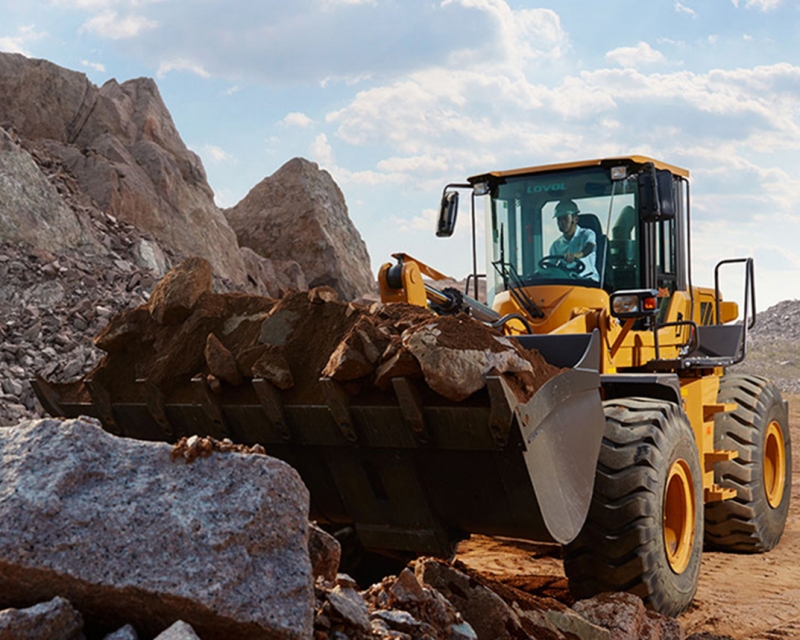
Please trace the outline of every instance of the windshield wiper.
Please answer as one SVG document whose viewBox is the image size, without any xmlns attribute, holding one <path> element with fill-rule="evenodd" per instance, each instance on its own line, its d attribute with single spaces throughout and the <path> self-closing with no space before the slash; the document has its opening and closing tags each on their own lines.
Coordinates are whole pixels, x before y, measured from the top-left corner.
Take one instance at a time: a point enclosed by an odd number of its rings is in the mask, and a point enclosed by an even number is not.
<svg viewBox="0 0 800 640">
<path fill-rule="evenodd" d="M 501 224 L 500 231 L 500 260 L 491 263 L 501 277 L 505 288 L 511 295 L 520 307 L 526 311 L 531 318 L 545 318 L 544 313 L 527 294 L 524 290 L 525 284 L 512 264 L 505 262 L 504 231 L 504 225 Z"/>
</svg>

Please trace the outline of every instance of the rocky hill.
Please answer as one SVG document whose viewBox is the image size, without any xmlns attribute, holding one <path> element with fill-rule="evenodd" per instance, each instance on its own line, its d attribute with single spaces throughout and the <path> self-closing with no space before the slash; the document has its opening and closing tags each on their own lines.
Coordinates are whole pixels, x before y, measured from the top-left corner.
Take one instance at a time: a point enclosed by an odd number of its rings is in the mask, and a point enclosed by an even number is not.
<svg viewBox="0 0 800 640">
<path fill-rule="evenodd" d="M 27 381 L 36 374 L 63 380 L 88 372 L 101 357 L 90 341 L 110 315 L 145 302 L 154 283 L 185 256 L 202 256 L 212 265 L 216 291 L 242 290 L 277 298 L 287 291 L 307 289 L 309 281 L 330 283 L 344 300 L 372 292 L 374 282 L 365 245 L 349 218 L 343 195 L 328 173 L 304 159 L 294 159 L 277 171 L 272 184 L 293 196 L 280 204 L 279 224 L 286 219 L 303 222 L 291 226 L 295 237 L 290 254 L 276 253 L 268 242 L 240 243 L 224 212 L 215 206 L 200 158 L 184 145 L 152 79 L 131 80 L 120 84 L 111 80 L 98 89 L 83 74 L 16 54 L 0 53 L 0 311 L 4 319 L 0 329 L 0 425 L 41 414 Z M 250 196 L 232 210 L 232 217 L 264 229 L 276 215 L 266 202 Z"/>
</svg>

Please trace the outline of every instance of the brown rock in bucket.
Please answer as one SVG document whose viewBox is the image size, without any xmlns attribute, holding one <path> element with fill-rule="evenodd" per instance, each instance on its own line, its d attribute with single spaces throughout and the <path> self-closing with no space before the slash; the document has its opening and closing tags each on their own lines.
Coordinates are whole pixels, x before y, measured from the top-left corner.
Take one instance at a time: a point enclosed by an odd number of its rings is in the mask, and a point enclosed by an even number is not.
<svg viewBox="0 0 800 640">
<path fill-rule="evenodd" d="M 251 367 L 251 373 L 254 378 L 261 378 L 270 382 L 281 389 L 288 389 L 294 386 L 294 379 L 290 368 L 281 348 L 270 345 L 264 345 L 264 350 Z"/>
<path fill-rule="evenodd" d="M 366 376 L 373 372 L 382 352 L 389 343 L 389 337 L 382 333 L 376 325 L 373 317 L 361 316 L 349 330 L 331 355 L 321 374 L 339 381 L 350 381 Z"/>
<path fill-rule="evenodd" d="M 531 363 L 521 355 L 513 342 L 496 334 L 468 316 L 441 316 L 406 330 L 403 335 L 403 344 L 419 362 L 428 386 L 441 395 L 451 400 L 460 401 L 485 386 L 487 375 L 498 373 L 532 372 Z"/>
<path fill-rule="evenodd" d="M 338 381 L 348 381 L 357 379 L 370 374 L 373 370 L 373 366 L 368 360 L 362 351 L 351 341 L 344 339 L 337 347 L 331 356 L 322 372 L 323 376 L 332 378 Z"/>
<path fill-rule="evenodd" d="M 153 319 L 158 323 L 164 325 L 177 324 L 183 322 L 191 313 L 194 306 L 202 294 L 211 291 L 213 282 L 211 265 L 206 259 L 194 257 L 186 260 L 166 274 L 162 280 L 156 285 L 148 302 L 148 308 Z"/>
<path fill-rule="evenodd" d="M 243 382 L 243 378 L 238 371 L 235 358 L 213 333 L 209 333 L 206 342 L 204 355 L 211 374 L 217 378 L 222 380 L 232 385 L 237 386 Z"/>
<path fill-rule="evenodd" d="M 380 365 L 376 371 L 375 385 L 384 390 L 388 389 L 392 378 L 397 378 L 402 377 L 414 379 L 423 377 L 422 370 L 418 361 L 407 349 L 402 347 L 394 350 L 394 355 L 391 356 Z"/>
<path fill-rule="evenodd" d="M 332 302 L 338 300 L 338 294 L 336 290 L 331 287 L 326 285 L 323 285 L 312 288 L 308 293 L 308 299 L 313 304 L 323 304 L 327 302 Z"/>
</svg>

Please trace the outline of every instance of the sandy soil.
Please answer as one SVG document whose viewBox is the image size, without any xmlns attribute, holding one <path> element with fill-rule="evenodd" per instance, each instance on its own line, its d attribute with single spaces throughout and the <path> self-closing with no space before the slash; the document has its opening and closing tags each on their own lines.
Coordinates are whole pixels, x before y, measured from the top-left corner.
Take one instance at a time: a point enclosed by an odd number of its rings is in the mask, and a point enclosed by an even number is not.
<svg viewBox="0 0 800 640">
<path fill-rule="evenodd" d="M 800 451 L 797 443 L 793 463 L 792 496 L 786 529 L 780 544 L 770 553 L 751 555 L 705 551 L 698 590 L 691 608 L 679 618 L 687 633 L 707 632 L 731 636 L 737 640 L 774 640 L 800 637 Z M 571 604 L 558 547 L 509 539 L 474 536 L 459 546 L 457 558 L 468 566 L 498 579 L 505 583 L 539 595 L 549 596 Z M 790 405 L 790 425 L 793 442 L 800 443 L 800 394 L 784 395 Z"/>
</svg>

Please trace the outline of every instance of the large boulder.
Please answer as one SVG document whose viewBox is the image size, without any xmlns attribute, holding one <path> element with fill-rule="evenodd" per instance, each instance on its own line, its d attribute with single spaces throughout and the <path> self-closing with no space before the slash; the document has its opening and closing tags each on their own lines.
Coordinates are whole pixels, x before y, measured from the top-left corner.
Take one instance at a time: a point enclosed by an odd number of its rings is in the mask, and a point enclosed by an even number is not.
<svg viewBox="0 0 800 640">
<path fill-rule="evenodd" d="M 308 492 L 296 472 L 284 463 L 260 454 L 234 452 L 209 452 L 199 457 L 175 455 L 170 445 L 118 438 L 105 432 L 94 421 L 49 419 L 0 430 L 0 608 L 25 608 L 58 595 L 68 599 L 90 625 L 112 631 L 129 622 L 151 638 L 179 619 L 191 625 L 204 640 L 219 638 L 310 638 L 314 597 L 308 549 Z"/>
<path fill-rule="evenodd" d="M 250 248 L 261 256 L 279 261 L 294 260 L 300 264 L 310 287 L 325 285 L 333 287 L 344 300 L 351 300 L 375 289 L 375 284 L 365 243 L 349 218 L 344 196 L 328 172 L 319 169 L 318 165 L 301 158 L 295 158 L 286 163 L 276 172 L 259 183 L 235 206 L 224 212 L 235 233 L 241 246 Z"/>
<path fill-rule="evenodd" d="M 246 281 L 244 264 L 234 233 L 215 203 L 200 158 L 184 145 L 153 79 L 139 78 L 119 84 L 111 79 L 98 89 L 81 73 L 67 70 L 46 61 L 29 59 L 21 55 L 0 53 L 0 124 L 13 127 L 23 138 L 42 146 L 60 161 L 101 209 L 151 235 L 160 242 L 184 255 L 196 255 L 208 259 L 216 274 L 238 284 Z"/>
</svg>

